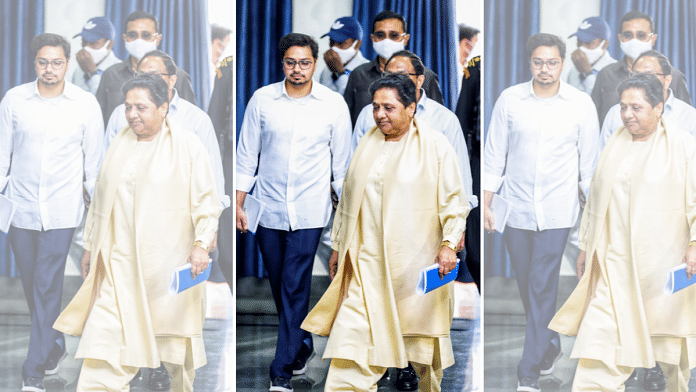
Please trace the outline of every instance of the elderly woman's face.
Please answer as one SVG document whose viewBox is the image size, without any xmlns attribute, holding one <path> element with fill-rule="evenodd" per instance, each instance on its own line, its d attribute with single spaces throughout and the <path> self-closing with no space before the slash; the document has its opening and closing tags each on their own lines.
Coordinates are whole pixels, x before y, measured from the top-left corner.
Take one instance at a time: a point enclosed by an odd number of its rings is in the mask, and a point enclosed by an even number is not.
<svg viewBox="0 0 696 392">
<path fill-rule="evenodd" d="M 154 136 L 161 130 L 164 119 L 166 115 L 166 105 L 164 104 L 159 107 L 150 99 L 150 95 L 148 90 L 140 88 L 135 88 L 128 91 L 126 95 L 125 106 L 126 116 L 129 126 L 136 134 L 139 140 L 146 140 Z"/>
<path fill-rule="evenodd" d="M 407 108 L 398 100 L 398 95 L 396 90 L 391 88 L 381 88 L 375 92 L 373 100 L 373 114 L 376 125 L 382 132 L 385 136 L 385 140 L 397 141 L 408 131 L 410 124 L 415 112 L 415 103 L 411 103 Z"/>
<path fill-rule="evenodd" d="M 633 139 L 638 141 L 645 140 L 657 129 L 657 125 L 661 116 L 663 106 L 662 102 L 653 107 L 647 99 L 643 89 L 633 88 L 629 88 L 622 93 L 620 104 L 622 121 L 627 130 L 633 135 Z"/>
</svg>

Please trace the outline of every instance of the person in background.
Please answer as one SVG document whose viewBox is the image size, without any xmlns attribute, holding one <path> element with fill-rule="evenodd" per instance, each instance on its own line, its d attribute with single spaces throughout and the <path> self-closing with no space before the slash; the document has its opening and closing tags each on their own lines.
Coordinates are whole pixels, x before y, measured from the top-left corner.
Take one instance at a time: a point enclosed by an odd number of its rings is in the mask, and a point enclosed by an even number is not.
<svg viewBox="0 0 696 392">
<path fill-rule="evenodd" d="M 70 45 L 64 37 L 48 33 L 37 35 L 31 42 L 32 60 L 37 76 L 37 80 L 10 89 L 0 103 L 0 191 L 5 189 L 5 196 L 18 204 L 8 235 L 20 274 L 31 320 L 27 357 L 22 367 L 23 392 L 44 392 L 43 376 L 57 374 L 60 362 L 67 356 L 64 335 L 52 327 L 60 312 L 64 274 L 67 256 L 75 228 L 81 221 L 85 208 L 85 202 L 91 199 L 102 157 L 103 122 L 99 106 L 94 96 L 64 80 L 70 57 Z"/>
<path fill-rule="evenodd" d="M 112 22 L 104 17 L 95 17 L 88 20 L 80 33 L 76 34 L 73 38 L 80 36 L 82 37 L 82 49 L 76 53 L 76 60 L 79 66 L 74 73 L 72 79 L 72 83 L 81 88 L 93 94 L 96 94 L 103 72 L 111 66 L 121 62 L 112 51 L 116 36 L 116 30 Z"/>
<path fill-rule="evenodd" d="M 364 57 L 360 49 L 363 37 L 363 31 L 362 27 L 354 17 L 343 17 L 336 20 L 333 24 L 329 32 L 321 37 L 329 37 L 330 49 L 324 53 L 324 60 L 327 67 L 321 72 L 319 80 L 321 84 L 343 95 L 351 72 L 359 66 L 368 62 Z"/>
<path fill-rule="evenodd" d="M 583 20 L 577 31 L 568 37 L 577 37 L 577 48 L 571 55 L 571 59 L 574 66 L 570 68 L 565 81 L 572 86 L 591 95 L 596 79 L 598 73 L 605 67 L 616 62 L 610 55 L 607 50 L 611 33 L 608 23 L 599 17 L 591 17 Z"/>
<path fill-rule="evenodd" d="M 465 24 L 459 24 L 459 61 L 462 66 L 465 70 L 467 67 L 468 59 L 470 55 L 478 41 L 478 35 L 481 31 Z"/>
<path fill-rule="evenodd" d="M 103 122 L 106 127 L 110 116 L 114 109 L 126 100 L 121 89 L 125 82 L 135 77 L 138 63 L 146 53 L 157 49 L 163 37 L 159 32 L 159 22 L 155 16 L 144 11 L 135 11 L 129 15 L 125 22 L 123 38 L 126 50 L 131 54 L 127 59 L 108 68 L 103 74 L 96 95 L 97 100 L 102 108 Z M 180 97 L 195 105 L 196 101 L 191 84 L 190 75 L 178 67 L 176 73 L 177 79 L 176 88 Z"/>
<path fill-rule="evenodd" d="M 225 53 L 227 48 L 230 44 L 231 38 L 231 30 L 227 28 L 215 24 L 211 24 L 211 52 L 210 84 L 210 89 L 211 97 L 217 73 L 217 69 L 220 67 L 220 63 L 223 58 L 223 53 Z"/>
</svg>

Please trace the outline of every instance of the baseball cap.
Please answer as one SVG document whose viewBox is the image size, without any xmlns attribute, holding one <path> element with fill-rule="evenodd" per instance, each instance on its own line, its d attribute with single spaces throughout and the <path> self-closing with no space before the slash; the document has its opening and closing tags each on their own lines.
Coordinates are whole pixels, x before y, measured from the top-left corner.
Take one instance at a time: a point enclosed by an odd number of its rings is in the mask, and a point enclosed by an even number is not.
<svg viewBox="0 0 696 392">
<path fill-rule="evenodd" d="M 80 33 L 76 34 L 73 38 L 81 36 L 88 42 L 94 42 L 101 38 L 106 38 L 114 41 L 116 34 L 116 29 L 112 22 L 104 17 L 95 17 L 88 20 Z"/>
<path fill-rule="evenodd" d="M 590 17 L 583 20 L 576 33 L 570 35 L 569 37 L 576 36 L 581 42 L 589 42 L 595 39 L 600 38 L 605 40 L 609 39 L 611 32 L 610 28 L 607 22 L 598 17 Z"/>
<path fill-rule="evenodd" d="M 329 32 L 323 35 L 322 38 L 328 35 L 332 40 L 339 43 L 351 38 L 358 40 L 362 40 L 363 34 L 362 28 L 355 18 L 351 17 L 341 17 L 334 22 Z"/>
</svg>

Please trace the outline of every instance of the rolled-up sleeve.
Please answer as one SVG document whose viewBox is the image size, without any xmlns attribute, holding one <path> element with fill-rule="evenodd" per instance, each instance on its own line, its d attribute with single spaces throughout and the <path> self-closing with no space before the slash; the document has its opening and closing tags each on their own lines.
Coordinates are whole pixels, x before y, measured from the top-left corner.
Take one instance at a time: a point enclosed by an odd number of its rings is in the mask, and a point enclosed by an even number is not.
<svg viewBox="0 0 696 392">
<path fill-rule="evenodd" d="M 257 95 L 254 94 L 247 105 L 244 116 L 237 148 L 236 173 L 236 190 L 248 193 L 256 182 L 255 173 L 258 166 L 258 162 L 261 145 L 261 130 Z"/>
<path fill-rule="evenodd" d="M 9 180 L 9 175 L 10 159 L 13 147 L 13 130 L 12 111 L 10 98 L 6 96 L 0 103 L 0 193 L 4 190 Z"/>
<path fill-rule="evenodd" d="M 484 149 L 484 181 L 483 186 L 485 191 L 497 192 L 503 183 L 503 174 L 506 162 L 506 157 L 508 150 L 508 137 L 509 131 L 507 117 L 507 101 L 506 94 L 503 93 L 495 104 L 488 132 L 488 137 Z"/>
</svg>

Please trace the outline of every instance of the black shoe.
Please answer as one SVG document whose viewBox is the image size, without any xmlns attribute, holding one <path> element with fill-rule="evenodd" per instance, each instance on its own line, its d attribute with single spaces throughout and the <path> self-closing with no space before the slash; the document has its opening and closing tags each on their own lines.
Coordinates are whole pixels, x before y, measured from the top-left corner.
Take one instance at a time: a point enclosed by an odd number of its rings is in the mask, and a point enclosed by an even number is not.
<svg viewBox="0 0 696 392">
<path fill-rule="evenodd" d="M 638 380 L 637 369 L 634 369 L 634 370 L 627 380 L 626 380 L 624 384 L 627 386 L 638 385 Z"/>
<path fill-rule="evenodd" d="M 29 377 L 24 380 L 21 391 L 24 392 L 46 392 L 45 388 L 43 384 L 43 380 L 35 377 Z"/>
<path fill-rule="evenodd" d="M 49 356 L 44 365 L 44 372 L 46 376 L 49 376 L 57 374 L 59 370 L 60 364 L 68 355 L 67 350 L 62 348 L 57 344 L 55 344 Z"/>
<path fill-rule="evenodd" d="M 540 392 L 541 390 L 538 384 L 538 380 L 534 378 L 528 377 L 524 377 L 518 381 L 518 385 L 517 390 L 519 392 Z"/>
<path fill-rule="evenodd" d="M 644 387 L 646 391 L 661 391 L 665 389 L 666 385 L 666 380 L 665 376 L 663 372 L 657 364 L 654 368 L 649 369 L 645 369 L 644 376 Z"/>
<path fill-rule="evenodd" d="M 301 348 L 295 360 L 291 365 L 292 373 L 293 376 L 297 376 L 305 374 L 308 367 L 308 363 L 314 355 L 314 351 L 309 349 L 306 345 L 302 344 Z"/>
<path fill-rule="evenodd" d="M 169 375 L 167 371 L 163 365 L 160 365 L 160 367 L 155 369 L 150 369 L 149 376 L 149 380 L 148 385 L 151 391 L 165 391 L 170 389 L 170 383 L 171 383 Z"/>
<path fill-rule="evenodd" d="M 279 376 L 272 378 L 270 387 L 268 391 L 287 392 L 293 392 L 291 381 L 289 378 Z"/>
<path fill-rule="evenodd" d="M 139 369 L 138 371 L 133 378 L 129 383 L 132 385 L 132 384 L 141 380 L 142 380 L 143 376 L 142 373 L 142 369 Z"/>
<path fill-rule="evenodd" d="M 551 344 L 540 364 L 540 375 L 544 376 L 552 374 L 555 366 L 556 362 L 562 357 L 563 353 L 560 347 L 556 349 L 555 345 Z"/>
<path fill-rule="evenodd" d="M 396 388 L 400 391 L 414 391 L 418 390 L 419 378 L 415 371 L 409 362 L 408 368 L 397 369 L 396 384 L 395 382 Z"/>
</svg>

